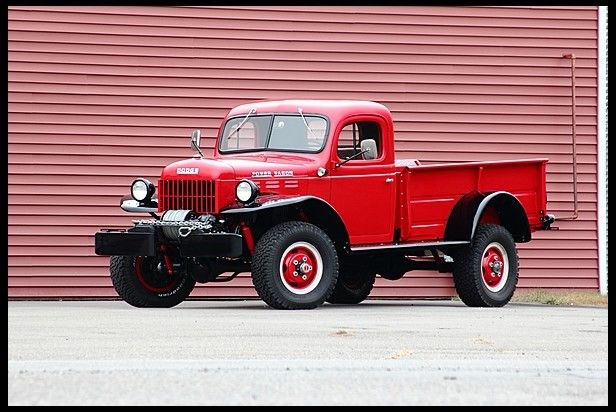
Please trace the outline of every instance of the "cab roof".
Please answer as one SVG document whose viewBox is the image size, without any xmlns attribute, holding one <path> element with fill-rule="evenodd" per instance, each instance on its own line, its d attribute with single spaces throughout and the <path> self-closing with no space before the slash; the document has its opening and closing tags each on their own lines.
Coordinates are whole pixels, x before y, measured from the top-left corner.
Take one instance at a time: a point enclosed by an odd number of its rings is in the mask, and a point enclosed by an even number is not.
<svg viewBox="0 0 616 412">
<path fill-rule="evenodd" d="M 296 100 L 274 100 L 254 102 L 240 105 L 232 109 L 227 116 L 228 117 L 247 114 L 253 107 L 256 111 L 255 115 L 269 113 L 297 113 L 300 107 L 305 115 L 312 114 L 319 114 L 324 115 L 335 121 L 352 115 L 363 114 L 373 114 L 380 115 L 391 120 L 391 113 L 387 107 L 377 102 L 362 100 L 324 100 L 298 99 Z"/>
</svg>

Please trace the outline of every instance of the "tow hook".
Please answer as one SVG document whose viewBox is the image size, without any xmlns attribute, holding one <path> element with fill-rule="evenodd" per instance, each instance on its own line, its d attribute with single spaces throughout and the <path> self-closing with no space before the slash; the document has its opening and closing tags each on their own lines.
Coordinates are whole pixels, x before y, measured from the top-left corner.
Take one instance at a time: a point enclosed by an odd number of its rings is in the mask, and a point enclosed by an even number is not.
<svg viewBox="0 0 616 412">
<path fill-rule="evenodd" d="M 178 228 L 178 232 L 179 236 L 184 238 L 190 235 L 190 234 L 193 230 L 193 228 L 191 227 L 185 226 Z"/>
<path fill-rule="evenodd" d="M 552 223 L 554 223 L 556 219 L 554 215 L 549 214 L 547 215 L 542 217 L 541 220 L 543 227 L 544 230 L 556 229 L 558 228 L 553 228 L 551 227 Z"/>
</svg>

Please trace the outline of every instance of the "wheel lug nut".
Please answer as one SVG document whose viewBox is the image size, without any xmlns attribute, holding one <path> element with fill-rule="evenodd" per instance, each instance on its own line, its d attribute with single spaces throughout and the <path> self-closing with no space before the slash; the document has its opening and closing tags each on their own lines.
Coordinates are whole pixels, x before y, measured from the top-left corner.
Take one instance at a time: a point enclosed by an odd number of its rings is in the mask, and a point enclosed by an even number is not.
<svg viewBox="0 0 616 412">
<path fill-rule="evenodd" d="M 294 271 L 293 274 L 293 276 L 298 276 L 298 272 L 296 271 Z"/>
<path fill-rule="evenodd" d="M 305 256 L 301 259 L 305 262 L 307 261 L 307 257 Z"/>
<path fill-rule="evenodd" d="M 307 276 L 306 275 L 302 275 L 301 279 L 302 277 L 302 280 L 306 280 L 307 278 Z"/>
<path fill-rule="evenodd" d="M 296 265 L 299 263 L 297 260 L 293 260 L 293 264 Z"/>
</svg>

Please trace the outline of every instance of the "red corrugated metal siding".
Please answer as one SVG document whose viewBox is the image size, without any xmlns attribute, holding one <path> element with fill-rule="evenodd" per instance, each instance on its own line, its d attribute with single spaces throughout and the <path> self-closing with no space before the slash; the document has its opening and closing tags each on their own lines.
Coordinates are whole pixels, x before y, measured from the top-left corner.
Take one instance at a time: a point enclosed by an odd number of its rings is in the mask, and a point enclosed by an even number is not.
<svg viewBox="0 0 616 412">
<path fill-rule="evenodd" d="M 103 225 L 129 225 L 131 216 L 120 211 L 117 204 L 135 175 L 156 179 L 163 165 L 189 155 L 188 140 L 192 128 L 202 128 L 209 149 L 224 112 L 236 104 L 264 98 L 340 98 L 378 100 L 394 112 L 397 156 L 418 158 L 425 162 L 548 157 L 549 210 L 563 216 L 571 209 L 571 119 L 569 61 L 559 57 L 573 51 L 577 57 L 580 219 L 557 224 L 562 230 L 537 234 L 533 243 L 520 246 L 521 272 L 519 287 L 598 288 L 596 212 L 597 7 L 184 7 L 8 7 L 8 38 L 9 296 L 115 296 L 107 274 L 107 259 L 93 254 L 93 233 Z M 378 281 L 374 296 L 452 296 L 451 275 L 415 271 L 399 282 Z M 197 288 L 193 296 L 255 296 L 248 274 L 231 283 Z"/>
</svg>

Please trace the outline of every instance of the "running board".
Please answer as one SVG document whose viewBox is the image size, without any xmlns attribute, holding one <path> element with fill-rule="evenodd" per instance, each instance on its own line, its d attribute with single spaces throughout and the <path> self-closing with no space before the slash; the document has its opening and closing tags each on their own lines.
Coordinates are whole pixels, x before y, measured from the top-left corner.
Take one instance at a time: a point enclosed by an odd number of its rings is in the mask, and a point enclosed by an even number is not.
<svg viewBox="0 0 616 412">
<path fill-rule="evenodd" d="M 421 249 L 436 249 L 444 247 L 453 246 L 458 246 L 463 245 L 470 244 L 470 241 L 444 241 L 442 242 L 431 242 L 409 243 L 388 244 L 357 246 L 350 248 L 352 252 L 374 251 L 389 250 Z"/>
</svg>

